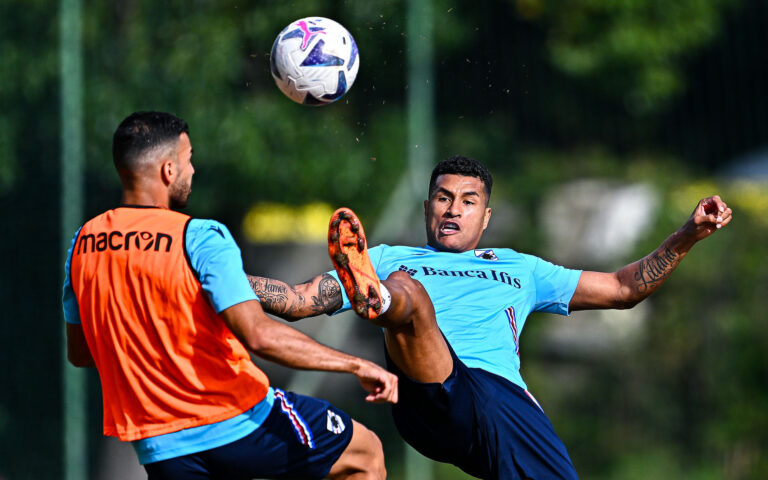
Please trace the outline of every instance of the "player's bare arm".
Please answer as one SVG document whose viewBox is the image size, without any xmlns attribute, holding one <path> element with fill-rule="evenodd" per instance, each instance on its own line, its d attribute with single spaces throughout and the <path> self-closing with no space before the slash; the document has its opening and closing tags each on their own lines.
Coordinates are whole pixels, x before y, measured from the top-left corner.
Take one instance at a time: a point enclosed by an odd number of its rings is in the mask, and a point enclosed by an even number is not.
<svg viewBox="0 0 768 480">
<path fill-rule="evenodd" d="M 240 303 L 226 309 L 220 314 L 228 326 L 243 345 L 256 355 L 265 359 L 293 369 L 315 370 L 346 373 L 350 373 L 356 376 L 368 394 L 365 400 L 374 403 L 397 403 L 397 377 L 379 366 L 367 360 L 341 352 L 320 344 L 296 329 L 272 319 L 265 315 L 258 301 L 253 300 Z"/>
<path fill-rule="evenodd" d="M 289 321 L 293 321 L 308 317 L 332 313 L 339 309 L 342 305 L 341 287 L 336 279 L 327 272 L 306 282 L 295 285 L 290 285 L 282 281 L 263 277 L 248 275 L 248 279 L 253 290 L 259 297 L 264 311 L 276 315 Z"/>
<path fill-rule="evenodd" d="M 624 309 L 632 307 L 656 291 L 668 278 L 695 244 L 730 223 L 733 211 L 716 195 L 701 200 L 683 226 L 670 236 L 654 251 L 645 257 L 613 273 L 606 273 L 586 271 L 582 273 L 580 280 L 570 304 L 571 310 L 606 308 Z"/>
</svg>

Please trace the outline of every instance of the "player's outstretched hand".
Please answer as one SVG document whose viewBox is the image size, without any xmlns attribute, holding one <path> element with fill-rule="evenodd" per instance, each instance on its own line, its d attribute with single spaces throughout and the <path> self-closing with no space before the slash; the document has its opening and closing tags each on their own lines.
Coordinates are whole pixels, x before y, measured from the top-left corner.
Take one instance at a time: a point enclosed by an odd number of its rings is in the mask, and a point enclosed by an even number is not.
<svg viewBox="0 0 768 480">
<path fill-rule="evenodd" d="M 727 225 L 732 219 L 732 211 L 722 199 L 717 195 L 701 199 L 683 228 L 686 233 L 692 237 L 696 241 L 702 240 L 721 228 Z"/>
<path fill-rule="evenodd" d="M 393 374 L 373 363 L 364 360 L 355 373 L 364 389 L 368 392 L 366 401 L 373 403 L 397 403 L 398 399 L 398 378 Z"/>
</svg>

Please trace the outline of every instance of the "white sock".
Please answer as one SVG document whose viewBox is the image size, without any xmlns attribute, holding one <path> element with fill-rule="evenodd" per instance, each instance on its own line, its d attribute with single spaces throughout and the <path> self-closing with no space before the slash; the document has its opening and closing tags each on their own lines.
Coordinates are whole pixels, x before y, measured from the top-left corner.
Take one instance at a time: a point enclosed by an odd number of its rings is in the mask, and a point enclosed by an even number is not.
<svg viewBox="0 0 768 480">
<path fill-rule="evenodd" d="M 380 314 L 384 314 L 388 309 L 391 303 L 391 295 L 390 293 L 383 283 L 380 282 L 380 289 L 381 299 L 382 305 Z"/>
</svg>

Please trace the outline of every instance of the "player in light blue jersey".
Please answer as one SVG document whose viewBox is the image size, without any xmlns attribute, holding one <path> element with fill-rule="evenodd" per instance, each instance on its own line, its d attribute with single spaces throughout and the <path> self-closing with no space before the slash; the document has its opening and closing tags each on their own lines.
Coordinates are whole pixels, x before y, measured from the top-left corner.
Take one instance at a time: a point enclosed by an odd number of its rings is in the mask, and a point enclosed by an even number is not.
<svg viewBox="0 0 768 480">
<path fill-rule="evenodd" d="M 453 157 L 439 163 L 432 172 L 425 208 L 427 243 L 426 247 L 378 246 L 368 250 L 362 225 L 350 209 L 339 209 L 332 218 L 329 235 L 329 251 L 335 270 L 298 285 L 289 285 L 269 278 L 248 277 L 265 310 L 289 320 L 353 308 L 358 315 L 383 328 L 388 368 L 399 376 L 399 403 L 392 408 L 395 424 L 406 441 L 428 458 L 454 464 L 476 477 L 494 479 L 577 479 L 576 471 L 561 440 L 520 376 L 519 339 L 529 313 L 539 311 L 568 315 L 572 310 L 630 308 L 653 293 L 666 280 L 694 244 L 731 222 L 731 209 L 717 196 L 701 199 L 690 218 L 651 254 L 612 273 L 571 270 L 507 248 L 477 248 L 492 213 L 488 205 L 492 186 L 492 175 L 480 163 L 465 157 Z"/>
<path fill-rule="evenodd" d="M 578 282 L 580 271 L 565 269 L 530 255 L 522 254 L 510 249 L 475 249 L 459 253 L 440 251 L 431 246 L 413 247 L 380 245 L 369 250 L 370 259 L 378 278 L 387 278 L 394 272 L 404 272 L 421 283 L 431 299 L 440 329 L 461 360 L 468 366 L 480 368 L 503 377 L 523 388 L 527 388 L 520 374 L 519 337 L 529 314 L 534 311 L 567 314 L 569 300 Z M 349 309 L 351 304 L 345 294 L 341 311 Z M 473 329 L 466 328 L 467 318 L 472 318 Z M 338 279 L 336 272 L 330 274 Z"/>
</svg>

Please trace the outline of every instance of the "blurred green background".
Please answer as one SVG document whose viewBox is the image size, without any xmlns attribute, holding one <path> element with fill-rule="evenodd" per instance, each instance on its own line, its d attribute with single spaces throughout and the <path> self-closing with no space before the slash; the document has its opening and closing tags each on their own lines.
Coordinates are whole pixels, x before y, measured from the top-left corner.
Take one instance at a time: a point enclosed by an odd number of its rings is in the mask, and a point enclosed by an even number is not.
<svg viewBox="0 0 768 480">
<path fill-rule="evenodd" d="M 695 248 L 660 292 L 630 312 L 589 312 L 567 318 L 535 315 L 528 321 L 521 347 L 523 374 L 566 444 L 582 479 L 768 479 L 768 316 L 763 305 L 768 291 L 768 6 L 764 0 L 499 0 L 455 1 L 437 0 L 167 1 L 4 0 L 0 5 L 0 205 L 6 233 L 0 237 L 2 319 L 0 329 L 0 479 L 144 478 L 131 451 L 101 438 L 101 399 L 96 372 L 78 373 L 63 364 L 60 292 L 65 248 L 79 223 L 119 202 L 119 184 L 111 163 L 111 136 L 117 124 L 134 110 L 168 110 L 189 121 L 197 171 L 187 214 L 222 220 L 239 239 L 248 272 L 299 282 L 331 267 L 315 230 L 308 228 L 276 237 L 258 235 L 270 221 L 322 226 L 327 211 L 342 205 L 353 207 L 368 226 L 370 243 L 425 242 L 419 211 L 426 192 L 425 172 L 441 158 L 459 153 L 484 161 L 495 175 L 492 224 L 483 246 L 507 246 L 575 268 L 613 270 L 650 252 L 686 219 L 701 196 L 719 193 L 735 211 L 732 224 Z M 275 36 L 288 22 L 309 15 L 331 17 L 346 26 L 358 42 L 362 67 L 352 90 L 336 104 L 315 109 L 292 103 L 277 90 L 269 73 L 269 53 Z M 291 373 L 265 365 L 276 384 L 330 399 L 376 431 L 384 442 L 390 478 L 468 478 L 453 467 L 421 462 L 399 442 L 386 407 L 366 405 L 354 378 Z M 381 341 L 376 330 L 351 318 L 306 320 L 301 327 L 332 345 L 381 362 Z"/>
</svg>

